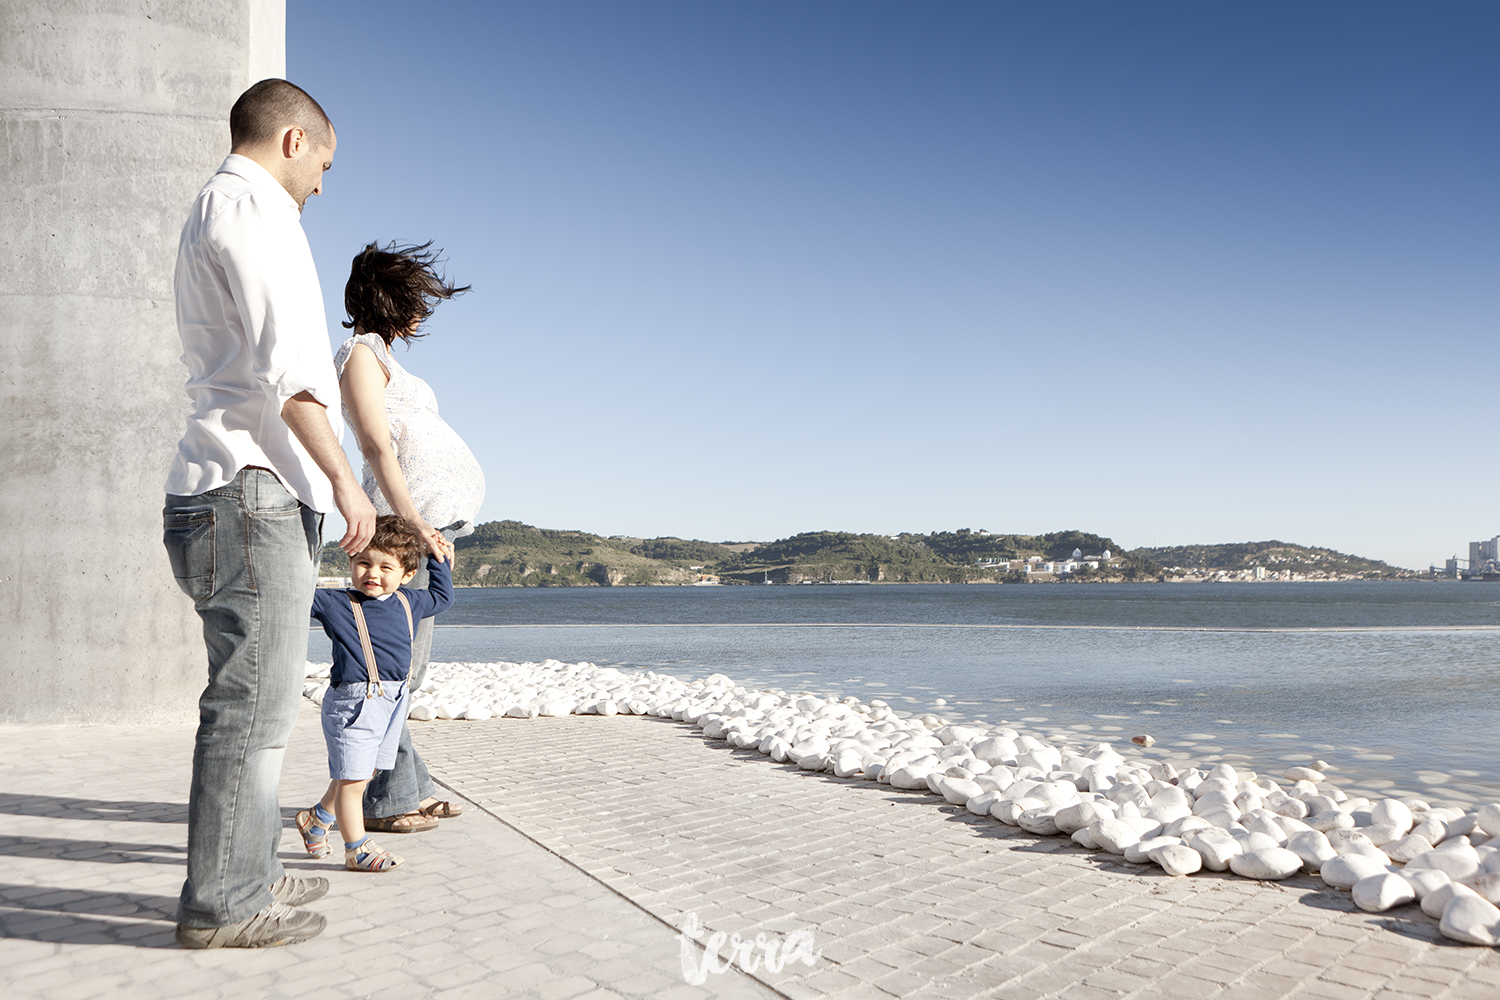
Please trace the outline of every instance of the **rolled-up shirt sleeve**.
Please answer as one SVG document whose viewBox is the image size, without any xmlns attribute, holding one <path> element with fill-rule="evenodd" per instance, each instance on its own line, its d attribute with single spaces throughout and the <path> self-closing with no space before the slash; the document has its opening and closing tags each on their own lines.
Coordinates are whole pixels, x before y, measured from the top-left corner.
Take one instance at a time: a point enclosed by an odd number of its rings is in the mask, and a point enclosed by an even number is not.
<svg viewBox="0 0 1500 1000">
<path fill-rule="evenodd" d="M 336 412 L 339 406 L 337 383 L 326 356 L 327 333 L 321 292 L 308 243 L 293 204 L 267 204 L 257 196 L 237 198 L 216 216 L 211 226 L 212 240 L 239 313 L 251 369 L 277 414 L 288 399 L 308 391 L 318 402 Z"/>
</svg>

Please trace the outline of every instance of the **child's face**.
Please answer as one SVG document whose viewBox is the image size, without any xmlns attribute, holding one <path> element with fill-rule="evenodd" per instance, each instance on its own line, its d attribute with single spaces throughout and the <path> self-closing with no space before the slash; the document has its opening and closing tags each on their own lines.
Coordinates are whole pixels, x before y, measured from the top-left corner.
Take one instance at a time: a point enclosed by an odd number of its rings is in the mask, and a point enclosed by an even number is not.
<svg viewBox="0 0 1500 1000">
<path fill-rule="evenodd" d="M 415 571 L 406 571 L 397 556 L 375 548 L 368 548 L 351 559 L 352 582 L 355 588 L 368 596 L 377 597 L 392 593 L 401 585 L 411 580 L 415 575 Z"/>
</svg>

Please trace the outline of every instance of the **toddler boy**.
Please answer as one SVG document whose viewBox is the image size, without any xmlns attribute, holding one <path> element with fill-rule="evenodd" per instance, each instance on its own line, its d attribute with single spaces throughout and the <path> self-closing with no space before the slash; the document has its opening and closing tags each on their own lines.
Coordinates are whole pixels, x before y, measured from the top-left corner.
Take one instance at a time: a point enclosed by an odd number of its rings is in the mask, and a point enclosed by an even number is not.
<svg viewBox="0 0 1500 1000">
<path fill-rule="evenodd" d="M 445 542 L 443 557 L 429 556 L 430 583 L 427 589 L 404 588 L 417 571 L 425 547 L 417 528 L 403 517 L 388 515 L 377 518 L 375 535 L 366 549 L 351 558 L 351 590 L 320 589 L 315 593 L 312 612 L 334 644 L 331 679 L 322 704 L 322 723 L 328 750 L 331 783 L 320 802 L 297 813 L 296 822 L 308 853 L 315 858 L 329 855 L 328 834 L 335 821 L 344 840 L 346 868 L 357 871 L 385 871 L 402 863 L 404 859 L 379 847 L 365 832 L 362 802 L 365 787 L 375 770 L 392 769 L 410 695 L 407 683 L 416 621 L 445 611 L 452 603 L 451 545 Z"/>
</svg>

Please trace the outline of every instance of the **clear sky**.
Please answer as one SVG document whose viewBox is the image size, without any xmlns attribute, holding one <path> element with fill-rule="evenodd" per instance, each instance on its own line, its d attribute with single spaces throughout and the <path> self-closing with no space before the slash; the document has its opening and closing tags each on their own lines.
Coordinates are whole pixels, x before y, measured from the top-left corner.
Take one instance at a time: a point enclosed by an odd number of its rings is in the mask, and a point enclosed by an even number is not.
<svg viewBox="0 0 1500 1000">
<path fill-rule="evenodd" d="M 335 344 L 349 259 L 367 240 L 435 240 L 472 294 L 439 307 L 427 339 L 397 357 L 434 386 L 444 415 L 473 448 L 489 480 L 481 517 L 614 534 L 762 541 L 806 530 L 1040 532 L 1076 528 L 1111 536 L 1124 547 L 1279 538 L 1424 567 L 1500 530 L 1497 189 L 1500 8 L 1490 3 L 1000 3 L 288 2 L 288 76 L 323 102 L 340 136 L 335 166 L 303 216 L 322 279 Z"/>
</svg>

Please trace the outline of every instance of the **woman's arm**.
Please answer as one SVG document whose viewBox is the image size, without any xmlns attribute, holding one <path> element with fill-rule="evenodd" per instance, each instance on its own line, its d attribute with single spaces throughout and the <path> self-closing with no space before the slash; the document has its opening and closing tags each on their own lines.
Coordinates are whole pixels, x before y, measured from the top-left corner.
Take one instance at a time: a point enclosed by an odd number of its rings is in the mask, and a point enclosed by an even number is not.
<svg viewBox="0 0 1500 1000">
<path fill-rule="evenodd" d="M 440 561 L 444 559 L 441 533 L 422 519 L 412 500 L 393 445 L 385 405 L 385 395 L 389 377 L 371 349 L 363 344 L 355 344 L 346 362 L 340 381 L 341 392 L 362 454 L 371 467 L 382 493 L 394 512 L 418 526 L 428 551 Z"/>
</svg>

